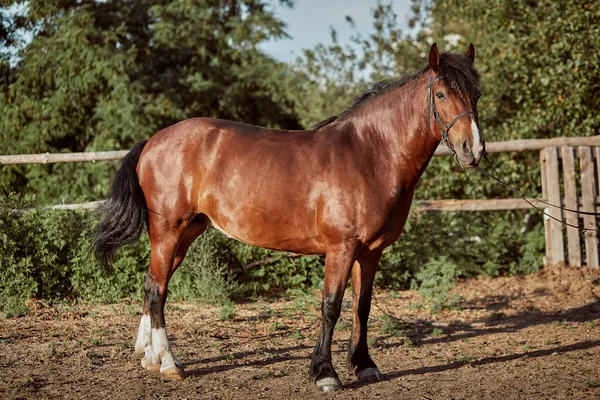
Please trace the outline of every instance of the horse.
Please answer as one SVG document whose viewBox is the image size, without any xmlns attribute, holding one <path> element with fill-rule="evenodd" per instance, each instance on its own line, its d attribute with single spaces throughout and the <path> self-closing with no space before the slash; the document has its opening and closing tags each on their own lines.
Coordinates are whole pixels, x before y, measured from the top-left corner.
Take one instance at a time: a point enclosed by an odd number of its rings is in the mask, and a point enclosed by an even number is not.
<svg viewBox="0 0 600 400">
<path fill-rule="evenodd" d="M 134 146 L 124 159 L 112 185 L 93 245 L 97 258 L 108 263 L 118 247 L 135 242 L 146 227 L 151 245 L 149 269 L 144 282 L 144 303 L 135 348 L 145 369 L 162 373 L 169 380 L 185 379 L 184 367 L 174 356 L 167 336 L 164 310 L 170 278 L 182 262 L 191 243 L 209 227 L 237 240 L 264 248 L 301 254 L 325 255 L 325 265 L 320 332 L 311 356 L 310 378 L 321 391 L 338 390 L 342 384 L 332 364 L 331 347 L 333 330 L 340 314 L 343 295 L 350 276 L 353 290 L 353 326 L 348 349 L 348 368 L 362 383 L 382 380 L 382 375 L 369 354 L 367 332 L 374 278 L 383 249 L 399 239 L 408 215 L 415 187 L 441 141 L 449 147 L 462 168 L 476 167 L 486 147 L 478 128 L 479 75 L 474 67 L 475 49 L 471 43 L 465 54 L 440 53 L 434 43 L 428 52 L 428 65 L 413 75 L 378 85 L 361 96 L 346 111 L 308 130 L 280 130 L 209 118 L 188 119 L 161 130 L 149 139 Z"/>
</svg>

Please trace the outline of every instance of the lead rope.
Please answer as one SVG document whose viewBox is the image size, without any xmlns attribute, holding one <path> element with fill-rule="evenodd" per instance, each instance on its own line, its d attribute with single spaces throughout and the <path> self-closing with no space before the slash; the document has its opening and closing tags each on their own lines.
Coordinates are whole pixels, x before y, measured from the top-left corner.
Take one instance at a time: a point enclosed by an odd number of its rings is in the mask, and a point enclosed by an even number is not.
<svg viewBox="0 0 600 400">
<path fill-rule="evenodd" d="M 478 166 L 476 169 L 483 174 L 493 180 L 509 189 L 520 196 L 525 201 L 535 209 L 542 212 L 547 217 L 561 223 L 563 225 L 575 228 L 584 233 L 591 231 L 599 231 L 600 229 L 584 228 L 586 227 L 580 228 L 579 226 L 568 223 L 565 220 L 554 217 L 550 215 L 543 209 L 532 203 L 529 199 L 535 200 L 551 207 L 557 208 L 569 212 L 571 212 L 582 215 L 600 216 L 600 213 L 580 211 L 558 206 L 541 199 L 531 196 L 527 196 L 512 186 L 507 183 L 502 179 L 489 173 L 489 172 Z M 487 153 L 484 152 L 483 156 L 496 175 L 500 175 L 490 160 Z"/>
</svg>

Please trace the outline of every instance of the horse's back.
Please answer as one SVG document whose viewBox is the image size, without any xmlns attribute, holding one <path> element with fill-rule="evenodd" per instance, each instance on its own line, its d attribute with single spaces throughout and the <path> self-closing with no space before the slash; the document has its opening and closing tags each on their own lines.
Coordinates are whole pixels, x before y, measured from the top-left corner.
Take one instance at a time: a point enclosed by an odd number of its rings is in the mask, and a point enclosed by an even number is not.
<svg viewBox="0 0 600 400">
<path fill-rule="evenodd" d="M 264 128 L 235 122 L 204 118 L 198 118 L 180 122 L 159 132 L 148 141 L 138 165 L 138 175 L 150 209 L 165 213 L 174 212 L 201 213 L 206 215 L 214 225 L 239 240 L 269 248 L 279 248 L 308 253 L 320 252 L 322 247 L 315 238 L 319 235 L 315 223 L 307 221 L 314 218 L 322 192 L 314 181 L 319 179 L 319 155 L 310 131 L 287 131 Z"/>
</svg>

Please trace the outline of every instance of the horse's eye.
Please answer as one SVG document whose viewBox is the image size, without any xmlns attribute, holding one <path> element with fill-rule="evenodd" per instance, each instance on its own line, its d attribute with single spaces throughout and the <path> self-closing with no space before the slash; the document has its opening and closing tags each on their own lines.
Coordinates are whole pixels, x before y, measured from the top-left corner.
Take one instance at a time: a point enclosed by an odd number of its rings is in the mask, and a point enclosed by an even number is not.
<svg viewBox="0 0 600 400">
<path fill-rule="evenodd" d="M 445 98 L 444 94 L 441 92 L 437 92 L 436 95 L 437 98 L 441 100 Z"/>
</svg>

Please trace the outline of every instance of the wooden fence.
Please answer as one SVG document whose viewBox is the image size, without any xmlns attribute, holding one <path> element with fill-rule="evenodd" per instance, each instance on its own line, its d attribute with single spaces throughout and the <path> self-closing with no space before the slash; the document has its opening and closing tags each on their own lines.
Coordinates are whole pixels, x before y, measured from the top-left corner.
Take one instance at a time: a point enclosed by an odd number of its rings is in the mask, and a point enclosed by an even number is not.
<svg viewBox="0 0 600 400">
<path fill-rule="evenodd" d="M 543 197 L 553 204 L 559 204 L 567 209 L 595 213 L 599 202 L 599 192 L 600 170 L 598 164 L 600 157 L 600 147 L 584 146 L 575 147 L 571 146 L 558 147 L 548 147 L 540 151 L 540 157 Z M 583 259 L 588 267 L 599 267 L 598 239 L 597 226 L 597 217 L 593 215 L 583 215 L 553 207 L 548 207 L 545 212 L 553 218 L 565 221 L 568 225 L 564 226 L 561 222 L 549 217 L 545 218 L 546 264 L 553 264 L 564 262 L 574 266 L 581 266 Z M 566 230 L 567 238 L 565 247 L 563 230 Z M 581 245 L 582 239 L 585 245 L 583 249 Z M 590 229 L 583 232 L 578 229 Z"/>
<path fill-rule="evenodd" d="M 596 212 L 596 206 L 600 204 L 599 184 L 600 180 L 600 136 L 592 137 L 563 137 L 547 139 L 528 139 L 486 143 L 487 153 L 516 152 L 528 150 L 539 150 L 542 175 L 543 200 L 571 209 L 592 212 Z M 583 259 L 588 267 L 599 267 L 598 235 L 594 230 L 598 225 L 595 215 L 582 216 L 556 208 L 549 207 L 544 210 L 549 215 L 558 219 L 564 219 L 568 224 L 589 230 L 582 235 L 576 227 L 566 227 L 566 248 L 563 232 L 563 224 L 548 217 L 545 218 L 546 264 L 553 264 L 564 262 L 576 266 L 581 266 Z M 476 200 L 452 200 L 415 201 L 414 206 L 423 211 L 484 211 L 530 209 L 532 205 L 521 199 L 504 199 Z M 124 157 L 129 151 L 110 151 L 104 152 L 45 154 L 0 155 L 0 165 L 23 164 L 47 164 L 52 163 L 118 160 Z M 102 200 L 80 204 L 67 204 L 52 206 L 57 209 L 96 208 L 102 205 Z M 441 145 L 435 152 L 436 156 L 450 155 L 450 151 Z M 544 203 L 534 200 L 530 202 L 541 208 L 547 207 Z M 579 176 L 575 166 L 579 165 Z M 580 246 L 583 238 L 584 247 Z"/>
</svg>

